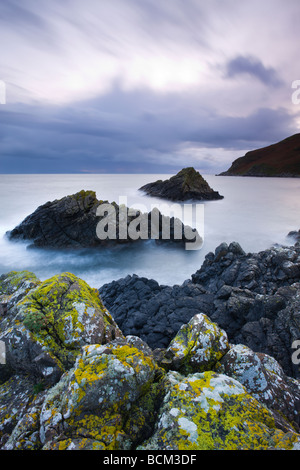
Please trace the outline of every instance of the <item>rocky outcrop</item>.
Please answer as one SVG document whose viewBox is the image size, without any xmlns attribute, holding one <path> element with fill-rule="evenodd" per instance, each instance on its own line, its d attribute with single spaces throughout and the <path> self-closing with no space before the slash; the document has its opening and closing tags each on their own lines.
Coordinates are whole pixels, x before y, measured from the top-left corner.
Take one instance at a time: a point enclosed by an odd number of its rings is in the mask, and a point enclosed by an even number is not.
<svg viewBox="0 0 300 470">
<path fill-rule="evenodd" d="M 41 283 L 32 273 L 13 273 L 0 276 L 0 303 L 7 305 L 0 313 L 0 340 L 9 338 L 13 330 L 21 331 L 26 340 L 15 345 L 19 355 L 8 354 L 8 364 L 0 364 L 0 370 L 9 367 L 10 375 L 2 374 L 0 384 L 0 450 L 155 450 L 300 449 L 299 419 L 300 385 L 298 381 L 287 376 L 275 359 L 262 354 L 257 355 L 250 348 L 229 343 L 227 333 L 200 311 L 181 328 L 166 349 L 154 350 L 138 336 L 124 336 L 104 306 L 96 291 L 71 274 L 63 274 Z M 55 364 L 61 364 L 61 374 L 43 374 L 44 369 L 35 367 L 44 353 L 52 362 L 50 368 L 55 369 Z M 26 369 L 18 362 L 24 355 L 27 361 Z"/>
<path fill-rule="evenodd" d="M 299 242 L 300 242 L 300 230 L 296 231 L 292 231 L 288 233 L 287 237 L 293 241 L 294 243 Z"/>
<path fill-rule="evenodd" d="M 98 200 L 94 191 L 81 191 L 75 194 L 45 204 L 40 206 L 17 226 L 6 234 L 10 241 L 31 241 L 30 247 L 37 247 L 63 249 L 100 248 L 104 246 L 113 246 L 153 239 L 158 243 L 171 242 L 182 244 L 195 241 L 202 242 L 201 238 L 195 229 L 185 225 L 177 218 L 164 216 L 155 207 L 150 213 L 141 214 L 139 210 L 135 212 L 124 206 L 118 206 L 115 202 L 111 203 L 107 201 Z M 169 232 L 166 236 L 163 230 L 163 225 Z"/>
<path fill-rule="evenodd" d="M 165 181 L 159 180 L 155 182 L 149 183 L 141 187 L 140 190 L 151 196 L 167 199 L 173 201 L 187 201 L 189 200 L 204 201 L 216 200 L 224 198 L 220 194 L 212 189 L 204 178 L 194 168 L 190 167 L 182 170 L 174 176 Z"/>
<path fill-rule="evenodd" d="M 0 338 L 6 345 L 6 365 L 0 368 L 0 380 L 3 373 L 5 377 L 9 372 L 29 374 L 38 380 L 52 384 L 56 382 L 65 371 L 73 365 L 82 346 L 92 343 L 102 344 L 117 337 L 123 337 L 121 332 L 100 300 L 97 290 L 91 289 L 86 283 L 70 273 L 65 273 L 54 277 L 42 283 L 38 282 L 33 274 L 24 272 L 17 276 L 14 272 L 5 277 L 1 275 L 0 284 L 5 286 L 5 294 L 0 296 L 0 301 L 5 300 L 6 310 L 0 318 Z M 7 298 L 7 292 L 11 291 L 8 285 L 13 283 L 15 291 Z"/>
<path fill-rule="evenodd" d="M 218 176 L 243 176 L 266 177 L 300 177 L 300 134 L 296 134 L 275 144 L 259 149 L 248 152 L 245 156 L 241 157 L 234 161 L 229 169 Z"/>
<path fill-rule="evenodd" d="M 296 244 L 289 247 L 275 246 L 259 253 L 245 253 L 238 243 L 228 245 L 224 243 L 207 255 L 201 268 L 180 286 L 162 286 L 154 281 L 134 276 L 130 276 L 100 287 L 100 293 L 103 301 L 124 333 L 137 335 L 144 339 L 152 348 L 166 348 L 181 326 L 187 323 L 197 313 L 202 312 L 227 332 L 230 342 L 245 344 L 255 351 L 274 356 L 288 375 L 300 378 L 299 366 L 294 364 L 292 360 L 294 342 L 300 339 L 299 295 L 300 291 L 300 246 Z"/>
</svg>

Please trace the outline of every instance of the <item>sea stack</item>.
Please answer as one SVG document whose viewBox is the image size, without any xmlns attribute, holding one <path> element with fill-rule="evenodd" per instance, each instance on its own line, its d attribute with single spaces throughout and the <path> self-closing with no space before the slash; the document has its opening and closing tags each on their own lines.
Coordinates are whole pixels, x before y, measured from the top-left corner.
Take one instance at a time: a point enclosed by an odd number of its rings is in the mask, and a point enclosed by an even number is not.
<svg viewBox="0 0 300 470">
<path fill-rule="evenodd" d="M 168 217 L 160 213 L 155 207 L 151 212 L 142 214 L 139 210 L 135 215 L 129 212 L 129 208 L 125 206 L 121 207 L 115 202 L 109 203 L 108 201 L 98 200 L 95 192 L 83 190 L 75 194 L 66 196 L 61 199 L 48 202 L 40 206 L 31 214 L 24 219 L 17 227 L 5 234 L 10 241 L 31 241 L 30 248 L 74 249 L 97 248 L 137 242 L 152 239 L 157 243 L 167 243 L 168 241 L 183 245 L 187 242 L 197 241 L 202 242 L 197 230 L 183 224 L 178 218 Z M 169 237 L 165 237 L 164 230 L 167 226 L 169 230 Z"/>
<path fill-rule="evenodd" d="M 145 192 L 148 195 L 174 201 L 185 201 L 189 200 L 206 201 L 224 199 L 219 193 L 213 190 L 199 172 L 192 167 L 188 167 L 183 169 L 174 176 L 167 180 L 159 180 L 155 182 L 149 183 L 141 187 L 140 190 Z"/>
</svg>

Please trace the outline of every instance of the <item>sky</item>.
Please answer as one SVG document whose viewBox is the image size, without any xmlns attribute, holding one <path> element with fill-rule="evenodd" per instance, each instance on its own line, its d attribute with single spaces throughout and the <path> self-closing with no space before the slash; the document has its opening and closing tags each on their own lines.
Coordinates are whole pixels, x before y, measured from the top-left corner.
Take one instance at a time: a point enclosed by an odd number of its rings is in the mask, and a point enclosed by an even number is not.
<svg viewBox="0 0 300 470">
<path fill-rule="evenodd" d="M 300 0 L 152 0 L 11 0 L 0 0 L 0 173 L 174 173 L 187 166 L 193 166 L 204 174 L 216 174 L 229 168 L 232 162 L 250 150 L 270 145 L 300 131 L 300 105 L 292 102 L 293 82 L 300 79 L 299 55 L 300 33 Z"/>
</svg>

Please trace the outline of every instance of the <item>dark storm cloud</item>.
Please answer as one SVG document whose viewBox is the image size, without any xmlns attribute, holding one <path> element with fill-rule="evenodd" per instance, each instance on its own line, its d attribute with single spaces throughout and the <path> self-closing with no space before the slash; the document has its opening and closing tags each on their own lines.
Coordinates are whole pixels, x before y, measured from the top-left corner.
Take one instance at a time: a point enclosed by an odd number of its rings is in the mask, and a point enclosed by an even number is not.
<svg viewBox="0 0 300 470">
<path fill-rule="evenodd" d="M 283 109 L 272 110 L 262 109 L 243 117 L 231 117 L 198 107 L 196 99 L 176 101 L 176 93 L 167 96 L 149 92 L 124 92 L 115 89 L 110 94 L 98 99 L 66 106 L 44 107 L 25 105 L 0 109 L 1 126 L 0 131 L 0 172 L 14 172 L 37 173 L 41 172 L 52 173 L 62 172 L 66 173 L 95 171 L 104 172 L 161 172 L 191 164 L 196 165 L 198 156 L 194 156 L 187 150 L 192 146 L 211 148 L 221 148 L 229 150 L 250 149 L 276 142 L 293 132 L 293 117 Z M 202 166 L 213 171 L 213 164 L 222 170 L 222 165 L 214 159 L 203 154 Z"/>
<path fill-rule="evenodd" d="M 284 82 L 280 78 L 277 72 L 274 68 L 270 67 L 265 67 L 263 63 L 259 59 L 252 57 L 238 56 L 228 62 L 226 69 L 226 77 L 231 78 L 241 75 L 248 75 L 258 80 L 264 84 L 268 86 L 277 87 L 282 86 Z"/>
</svg>

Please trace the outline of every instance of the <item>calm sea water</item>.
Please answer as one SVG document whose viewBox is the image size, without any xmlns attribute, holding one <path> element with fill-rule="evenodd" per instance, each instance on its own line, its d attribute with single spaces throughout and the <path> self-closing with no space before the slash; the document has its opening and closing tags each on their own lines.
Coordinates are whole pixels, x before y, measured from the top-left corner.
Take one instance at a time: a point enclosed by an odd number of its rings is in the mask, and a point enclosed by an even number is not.
<svg viewBox="0 0 300 470">
<path fill-rule="evenodd" d="M 224 196 L 223 200 L 204 203 L 204 244 L 200 251 L 187 251 L 182 248 L 156 245 L 151 241 L 139 246 L 125 247 L 115 250 L 101 249 L 97 254 L 88 252 L 73 253 L 60 251 L 28 250 L 26 244 L 8 242 L 4 237 L 5 232 L 12 229 L 40 205 L 83 189 L 96 191 L 98 199 L 118 202 L 120 196 L 127 197 L 128 205 L 144 204 L 149 211 L 153 205 L 158 205 L 163 212 L 163 201 L 143 195 L 138 190 L 143 184 L 160 179 L 165 179 L 172 175 L 0 175 L 0 274 L 15 270 L 31 270 L 42 280 L 62 272 L 69 271 L 84 279 L 93 287 L 99 288 L 103 284 L 133 273 L 155 279 L 160 283 L 169 285 L 180 284 L 200 268 L 206 254 L 224 241 L 229 243 L 236 240 L 246 252 L 257 252 L 265 249 L 276 243 L 287 244 L 287 232 L 300 229 L 300 179 L 219 177 L 210 175 L 204 175 L 210 186 Z"/>
</svg>

